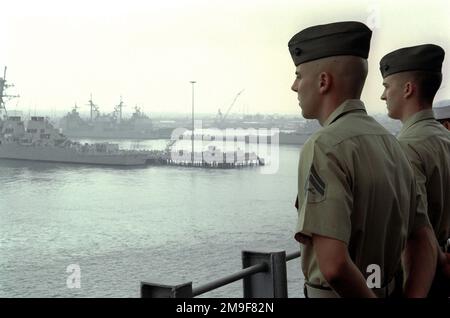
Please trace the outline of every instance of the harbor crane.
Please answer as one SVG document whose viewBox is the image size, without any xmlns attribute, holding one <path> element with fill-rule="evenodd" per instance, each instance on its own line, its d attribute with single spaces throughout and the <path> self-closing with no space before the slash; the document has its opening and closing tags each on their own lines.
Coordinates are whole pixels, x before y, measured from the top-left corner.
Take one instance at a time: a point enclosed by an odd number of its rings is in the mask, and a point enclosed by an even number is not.
<svg viewBox="0 0 450 318">
<path fill-rule="evenodd" d="M 237 93 L 234 98 L 232 102 L 228 108 L 224 116 L 219 108 L 218 113 L 216 119 L 216 126 L 217 124 L 218 128 L 223 129 L 225 126 L 225 121 L 229 114 L 237 99 L 241 94 L 244 90 L 243 88 L 242 90 Z"/>
</svg>

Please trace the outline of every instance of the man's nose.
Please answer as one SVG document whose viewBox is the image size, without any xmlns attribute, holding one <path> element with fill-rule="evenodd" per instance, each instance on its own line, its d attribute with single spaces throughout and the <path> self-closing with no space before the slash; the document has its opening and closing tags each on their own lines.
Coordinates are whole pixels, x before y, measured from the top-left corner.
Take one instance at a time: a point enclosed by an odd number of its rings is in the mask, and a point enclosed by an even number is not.
<svg viewBox="0 0 450 318">
<path fill-rule="evenodd" d="M 295 80 L 292 85 L 291 88 L 292 91 L 297 92 L 297 80 Z"/>
</svg>

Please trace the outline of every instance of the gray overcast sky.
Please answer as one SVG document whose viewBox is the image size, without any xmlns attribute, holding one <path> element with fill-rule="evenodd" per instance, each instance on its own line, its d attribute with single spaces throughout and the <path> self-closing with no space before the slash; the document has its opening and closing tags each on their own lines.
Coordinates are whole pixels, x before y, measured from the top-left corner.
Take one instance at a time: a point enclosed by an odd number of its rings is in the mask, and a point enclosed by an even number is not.
<svg viewBox="0 0 450 318">
<path fill-rule="evenodd" d="M 436 99 L 450 98 L 450 87 L 448 83 L 450 64 L 450 5 L 444 0 L 412 1 L 352 1 L 208 0 L 125 1 L 97 0 L 58 1 L 54 0 L 0 0 L 0 67 L 8 66 L 7 78 L 17 86 L 8 92 L 21 94 L 21 99 L 8 102 L 9 110 L 35 110 L 42 115 L 44 110 L 70 111 L 75 102 L 87 113 L 90 92 L 102 112 L 111 112 L 122 95 L 129 112 L 137 104 L 146 112 L 189 112 L 191 105 L 191 80 L 196 80 L 195 95 L 196 111 L 216 113 L 219 107 L 224 112 L 239 90 L 245 89 L 235 104 L 234 112 L 286 113 L 299 114 L 296 96 L 290 89 L 295 70 L 287 49 L 287 42 L 297 31 L 312 25 L 338 21 L 355 20 L 368 24 L 374 30 L 369 58 L 369 75 L 363 94 L 363 99 L 369 112 L 385 112 L 385 104 L 378 99 L 382 92 L 378 63 L 383 55 L 397 48 L 426 43 L 434 43 L 442 46 L 448 53 L 443 66 L 444 81 Z"/>
</svg>

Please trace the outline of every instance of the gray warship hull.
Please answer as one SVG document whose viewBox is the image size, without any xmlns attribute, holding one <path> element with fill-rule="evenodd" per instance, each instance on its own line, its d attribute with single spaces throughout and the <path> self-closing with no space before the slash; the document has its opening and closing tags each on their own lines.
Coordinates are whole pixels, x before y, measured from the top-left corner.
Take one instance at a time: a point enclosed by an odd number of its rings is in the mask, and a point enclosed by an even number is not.
<svg viewBox="0 0 450 318">
<path fill-rule="evenodd" d="M 303 145 L 308 139 L 311 135 L 311 133 L 306 133 L 292 132 L 286 133 L 288 132 L 280 132 L 279 135 L 279 143 L 285 145 Z"/>
<path fill-rule="evenodd" d="M 66 130 L 62 132 L 67 136 L 74 138 L 87 138 L 110 139 L 137 139 L 141 140 L 162 139 L 169 139 L 171 135 L 171 131 L 154 131 L 150 132 L 128 131 L 119 131 L 117 130 L 113 131 L 87 130 L 78 129 L 80 130 Z"/>
<path fill-rule="evenodd" d="M 81 152 L 77 150 L 53 146 L 41 146 L 25 145 L 2 143 L 4 144 L 0 144 L 0 159 L 10 159 L 19 160 L 40 161 L 79 164 L 100 165 L 123 166 L 131 166 L 146 165 L 148 158 L 145 154 L 135 153 L 97 153 Z"/>
</svg>

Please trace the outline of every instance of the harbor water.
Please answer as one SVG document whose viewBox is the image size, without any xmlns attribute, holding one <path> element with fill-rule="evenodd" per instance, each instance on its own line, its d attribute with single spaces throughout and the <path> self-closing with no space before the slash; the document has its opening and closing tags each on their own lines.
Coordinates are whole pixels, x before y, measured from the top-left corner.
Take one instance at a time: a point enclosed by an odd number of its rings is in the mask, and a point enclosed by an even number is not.
<svg viewBox="0 0 450 318">
<path fill-rule="evenodd" d="M 208 169 L 181 167 L 155 166 L 124 168 L 6 160 L 0 160 L 0 297 L 140 297 L 140 281 L 166 284 L 179 284 L 191 281 L 195 287 L 241 270 L 241 250 L 268 251 L 286 250 L 288 254 L 299 249 L 292 235 L 297 218 L 294 204 L 297 188 L 297 169 L 300 146 L 281 146 L 279 150 L 279 167 L 275 174 L 261 174 L 262 166 L 243 169 Z M 288 297 L 303 297 L 299 258 L 288 262 Z M 207 293 L 200 297 L 242 297 L 242 280 Z M 121 148 L 136 149 L 164 149 L 166 140 L 120 141 Z M 80 267 L 80 288 L 68 288 L 67 281 L 70 274 L 66 270 L 72 264 Z"/>
</svg>

